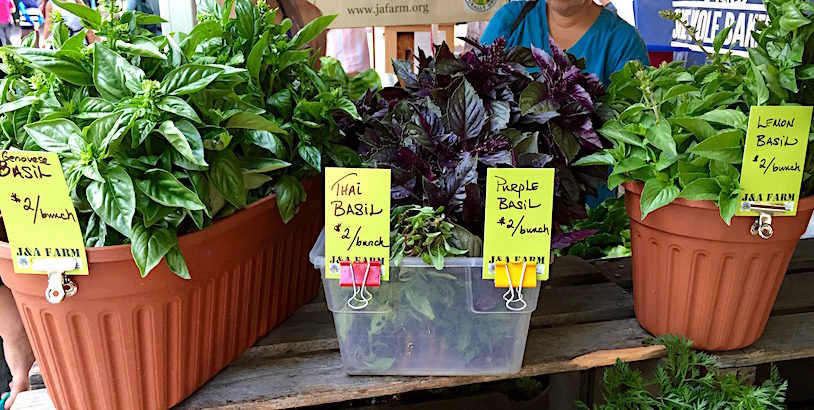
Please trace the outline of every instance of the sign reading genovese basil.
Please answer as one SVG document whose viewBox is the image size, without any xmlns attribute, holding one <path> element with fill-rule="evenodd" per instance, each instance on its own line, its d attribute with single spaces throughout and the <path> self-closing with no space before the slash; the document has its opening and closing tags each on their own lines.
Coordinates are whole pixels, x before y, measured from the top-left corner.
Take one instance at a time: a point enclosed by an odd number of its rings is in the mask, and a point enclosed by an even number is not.
<svg viewBox="0 0 814 410">
<path fill-rule="evenodd" d="M 650 51 L 701 51 L 682 25 L 661 18 L 658 13 L 663 10 L 671 10 L 681 15 L 684 21 L 696 29 L 696 37 L 700 38 L 711 50 L 714 37 L 727 27 L 733 26 L 724 43 L 724 48 L 732 47 L 733 53 L 745 55 L 748 49 L 756 45 L 751 35 L 756 29 L 757 23 L 768 19 L 765 8 L 761 0 L 705 0 L 639 0 L 634 2 L 636 25 L 642 35 Z"/>
</svg>

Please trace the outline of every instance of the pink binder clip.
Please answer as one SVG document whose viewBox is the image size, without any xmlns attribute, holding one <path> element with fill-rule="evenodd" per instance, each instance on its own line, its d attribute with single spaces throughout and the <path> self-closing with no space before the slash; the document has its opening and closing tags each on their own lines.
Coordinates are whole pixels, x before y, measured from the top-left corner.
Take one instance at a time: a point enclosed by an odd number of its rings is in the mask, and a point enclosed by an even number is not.
<svg viewBox="0 0 814 410">
<path fill-rule="evenodd" d="M 378 287 L 381 283 L 381 263 L 378 261 L 370 261 L 368 270 L 368 262 L 360 262 L 340 261 L 340 286 L 345 287 L 360 286 L 364 283 L 364 287 Z"/>
</svg>

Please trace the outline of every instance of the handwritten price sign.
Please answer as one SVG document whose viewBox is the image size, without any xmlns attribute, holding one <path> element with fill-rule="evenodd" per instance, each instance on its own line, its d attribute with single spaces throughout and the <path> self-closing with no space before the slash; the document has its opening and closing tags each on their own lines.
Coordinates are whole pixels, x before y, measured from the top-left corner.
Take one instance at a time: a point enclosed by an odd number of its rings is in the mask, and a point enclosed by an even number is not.
<svg viewBox="0 0 814 410">
<path fill-rule="evenodd" d="M 489 265 L 498 262 L 531 262 L 546 267 L 538 276 L 537 280 L 547 280 L 551 240 L 551 229 L 553 202 L 554 169 L 525 169 L 491 168 L 487 170 L 487 179 L 483 275 L 483 279 L 495 279 L 495 274 L 489 272 Z"/>
<path fill-rule="evenodd" d="M 745 204 L 751 202 L 785 205 L 792 210 L 776 216 L 796 216 L 809 136 L 809 130 L 812 117 L 812 107 L 788 106 L 766 106 L 764 107 L 753 107 L 751 111 L 742 167 L 740 184 L 744 192 L 741 196 L 741 204 L 737 215 L 756 216 L 757 212 L 745 211 Z"/>
<path fill-rule="evenodd" d="M 49 258 L 74 258 L 78 261 L 79 269 L 65 273 L 75 275 L 88 275 L 87 262 L 83 239 L 78 220 L 58 156 L 54 153 L 11 151 L 0 151 L 0 209 L 9 238 L 15 273 L 47 273 L 33 271 L 33 260 Z"/>
<path fill-rule="evenodd" d="M 338 264 L 343 261 L 361 262 L 378 260 L 382 265 L 382 280 L 389 280 L 390 228 L 390 170 L 376 169 L 326 168 L 325 197 L 325 212 L 326 228 L 325 235 L 326 277 L 335 279 L 339 278 Z"/>
</svg>

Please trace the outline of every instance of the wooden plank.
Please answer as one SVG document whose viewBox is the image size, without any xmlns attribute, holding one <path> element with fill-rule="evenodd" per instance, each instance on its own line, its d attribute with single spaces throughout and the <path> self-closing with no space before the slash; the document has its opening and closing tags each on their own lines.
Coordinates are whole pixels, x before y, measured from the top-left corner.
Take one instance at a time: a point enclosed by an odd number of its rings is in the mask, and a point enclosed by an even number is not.
<svg viewBox="0 0 814 410">
<path fill-rule="evenodd" d="M 743 349 L 729 352 L 723 352 L 718 354 L 722 367 L 726 368 L 737 367 L 745 367 L 774 362 L 800 359 L 814 357 L 814 313 L 802 313 L 770 317 L 763 336 L 753 345 Z"/>
<path fill-rule="evenodd" d="M 618 259 L 597 260 L 593 262 L 594 267 L 598 269 L 608 281 L 612 282 L 626 289 L 632 289 L 632 262 L 631 258 L 622 258 Z"/>
<path fill-rule="evenodd" d="M 814 278 L 814 272 L 806 272 L 804 273 L 790 274 L 785 277 L 780 289 L 775 303 L 771 314 L 775 315 L 799 313 L 810 312 L 814 311 Z"/>
<path fill-rule="evenodd" d="M 571 286 L 607 282 L 600 271 L 589 262 L 574 256 L 563 256 L 555 258 L 550 268 L 551 270 L 549 281 L 545 282 L 545 285 L 558 287 L 559 286 Z"/>
<path fill-rule="evenodd" d="M 628 361 L 648 360 L 663 355 L 663 348 L 642 346 L 642 340 L 649 336 L 634 319 L 620 320 L 535 330 L 530 331 L 523 370 L 515 375 L 480 377 L 381 377 L 347 376 L 342 369 L 340 356 L 335 352 L 326 352 L 305 356 L 280 359 L 257 357 L 251 364 L 231 365 L 178 408 L 283 408 L 330 403 L 402 393 L 409 391 L 448 387 L 520 377 L 581 370 L 612 365 L 618 357 Z M 772 362 L 814 357 L 814 313 L 797 314 L 771 317 L 763 338 L 749 348 L 718 354 L 723 368 L 745 367 Z M 19 409 L 48 408 L 46 390 L 38 390 L 21 396 Z M 37 407 L 29 406 L 34 401 Z"/>
<path fill-rule="evenodd" d="M 309 356 L 265 360 L 256 357 L 252 365 L 228 367 L 200 390 L 180 405 L 179 409 L 206 408 L 253 408 L 253 406 L 271 408 L 286 408 L 330 403 L 402 393 L 410 391 L 449 387 L 528 376 L 578 370 L 611 363 L 610 354 L 580 358 L 584 354 L 608 349 L 637 348 L 625 354 L 631 358 L 652 356 L 652 348 L 642 348 L 642 341 L 647 335 L 632 318 L 624 320 L 536 330 L 530 332 L 525 365 L 518 375 L 475 377 L 389 377 L 347 376 L 342 368 L 340 356 L 333 352 L 320 353 Z"/>
<path fill-rule="evenodd" d="M 804 272 L 809 272 L 814 271 L 814 239 L 806 239 L 799 242 L 791 261 L 788 271 L 789 273 Z"/>
</svg>

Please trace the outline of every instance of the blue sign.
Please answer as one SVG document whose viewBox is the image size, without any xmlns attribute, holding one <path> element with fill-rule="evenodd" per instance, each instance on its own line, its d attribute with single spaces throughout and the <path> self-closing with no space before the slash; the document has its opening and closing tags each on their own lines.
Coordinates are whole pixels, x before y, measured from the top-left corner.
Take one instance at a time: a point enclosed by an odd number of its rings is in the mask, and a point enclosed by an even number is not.
<svg viewBox="0 0 814 410">
<path fill-rule="evenodd" d="M 634 0 L 634 14 L 637 28 L 646 42 L 649 51 L 701 51 L 680 23 L 667 20 L 658 15 L 661 10 L 672 10 L 682 15 L 683 20 L 696 30 L 696 37 L 702 40 L 706 48 L 711 51 L 714 38 L 722 30 L 729 26 L 733 26 L 724 44 L 727 49 L 731 46 L 734 54 L 745 54 L 747 49 L 756 46 L 752 36 L 758 22 L 769 20 L 762 0 Z"/>
</svg>

